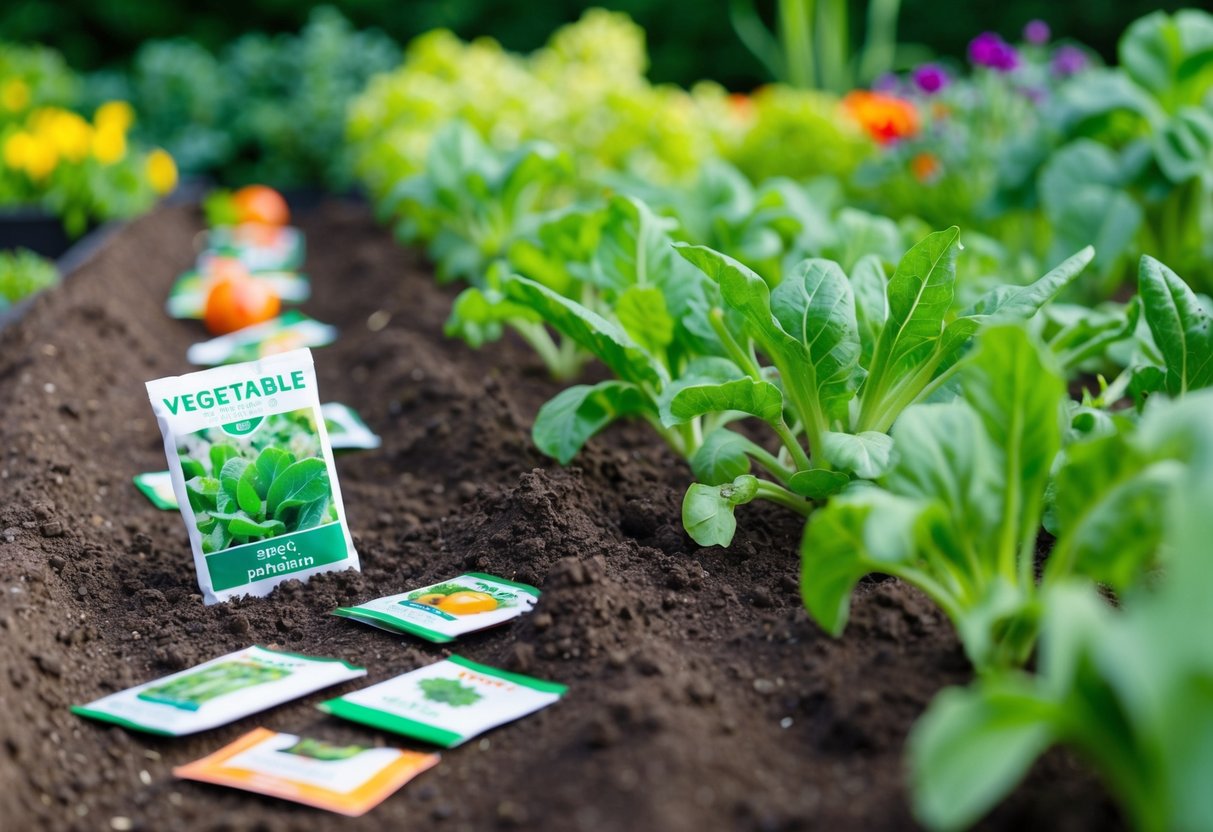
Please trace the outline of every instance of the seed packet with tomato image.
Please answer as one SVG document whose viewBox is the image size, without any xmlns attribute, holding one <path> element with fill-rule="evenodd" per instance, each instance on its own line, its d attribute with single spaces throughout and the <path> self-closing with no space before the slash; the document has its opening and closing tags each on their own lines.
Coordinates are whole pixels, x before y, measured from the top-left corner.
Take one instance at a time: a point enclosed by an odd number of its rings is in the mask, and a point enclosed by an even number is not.
<svg viewBox="0 0 1213 832">
<path fill-rule="evenodd" d="M 206 236 L 204 241 L 205 249 L 199 259 L 200 266 L 204 266 L 208 258 L 214 256 L 236 256 L 251 270 L 291 270 L 299 268 L 304 261 L 305 251 L 304 235 L 298 228 L 264 223 L 242 223 L 235 225 L 214 227 Z"/>
<path fill-rule="evenodd" d="M 203 319 L 206 308 L 208 295 L 216 279 L 214 274 L 196 269 L 181 274 L 170 290 L 165 309 L 170 317 L 181 319 Z M 248 279 L 269 287 L 282 303 L 301 303 L 309 299 L 311 291 L 310 280 L 304 275 L 295 271 L 273 270 L 273 271 L 248 271 Z"/>
<path fill-rule="evenodd" d="M 187 360 L 194 365 L 213 366 L 251 361 L 297 349 L 325 346 L 334 342 L 338 334 L 335 327 L 315 320 L 297 311 L 289 311 L 272 320 L 236 331 L 207 341 L 194 344 L 187 349 Z"/>
<path fill-rule="evenodd" d="M 447 659 L 320 704 L 319 709 L 336 716 L 448 748 L 457 746 L 490 729 L 540 710 L 558 701 L 568 691 L 564 685 L 501 670 L 454 655 Z"/>
<path fill-rule="evenodd" d="M 297 802 L 352 817 L 362 816 L 415 777 L 439 763 L 439 755 L 398 749 L 332 744 L 324 741 L 258 728 L 205 758 L 173 769 L 174 775 L 180 778 L 226 786 Z"/>
<path fill-rule="evenodd" d="M 468 573 L 446 581 L 399 594 L 376 599 L 357 606 L 337 608 L 334 614 L 394 632 L 408 633 L 436 643 L 447 643 L 462 635 L 499 625 L 530 611 L 540 594 L 535 587 L 480 573 Z"/>
</svg>

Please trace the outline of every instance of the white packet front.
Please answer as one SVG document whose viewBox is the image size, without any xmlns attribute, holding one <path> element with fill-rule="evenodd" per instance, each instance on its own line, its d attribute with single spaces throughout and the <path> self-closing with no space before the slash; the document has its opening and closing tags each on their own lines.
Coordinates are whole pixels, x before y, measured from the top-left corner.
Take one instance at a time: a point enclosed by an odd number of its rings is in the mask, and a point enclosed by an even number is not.
<svg viewBox="0 0 1213 832">
<path fill-rule="evenodd" d="M 220 726 L 335 684 L 366 676 L 366 670 L 336 659 L 306 656 L 254 646 L 207 661 L 194 667 L 96 700 L 84 706 L 73 706 L 71 710 L 78 715 L 154 734 L 180 736 Z"/>
<path fill-rule="evenodd" d="M 265 596 L 279 583 L 289 579 L 305 580 L 322 572 L 359 568 L 359 560 L 349 533 L 324 418 L 321 411 L 311 353 L 306 348 L 240 364 L 147 382 L 147 389 L 163 435 L 174 492 L 189 533 L 200 588 L 207 605 L 242 595 Z"/>
</svg>

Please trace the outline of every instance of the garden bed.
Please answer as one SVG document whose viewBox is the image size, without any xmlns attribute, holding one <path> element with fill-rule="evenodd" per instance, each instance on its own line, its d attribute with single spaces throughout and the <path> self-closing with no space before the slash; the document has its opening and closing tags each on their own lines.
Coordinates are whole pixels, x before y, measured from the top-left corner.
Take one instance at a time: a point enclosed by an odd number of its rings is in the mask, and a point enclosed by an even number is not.
<svg viewBox="0 0 1213 832">
<path fill-rule="evenodd" d="M 0 815 L 15 828 L 146 829 L 322 829 L 334 820 L 314 810 L 173 779 L 169 769 L 218 748 L 257 725 L 339 741 L 399 741 L 328 717 L 313 708 L 330 690 L 195 738 L 157 739 L 81 721 L 67 707 L 253 643 L 342 658 L 368 667 L 372 683 L 445 656 L 451 651 L 332 617 L 331 610 L 475 569 L 538 585 L 544 592 L 533 616 L 455 645 L 462 656 L 570 685 L 562 703 L 446 754 L 439 766 L 350 828 L 636 830 L 912 828 L 902 769 L 904 736 L 938 689 L 971 676 L 948 620 L 922 596 L 892 579 L 861 584 L 845 638 L 832 640 L 807 619 L 797 593 L 799 522 L 775 508 L 749 506 L 732 549 L 700 549 L 683 534 L 678 506 L 690 474 L 645 427 L 616 427 L 591 443 L 574 468 L 562 469 L 533 450 L 528 426 L 540 404 L 556 392 L 528 349 L 508 341 L 477 353 L 440 334 L 454 291 L 436 288 L 427 265 L 375 225 L 364 206 L 329 201 L 303 219 L 315 294 L 303 310 L 342 329 L 340 341 L 315 353 L 322 398 L 351 404 L 384 439 L 383 448 L 338 459 L 348 517 L 365 569 L 284 584 L 271 597 L 203 607 L 181 517 L 154 509 L 131 485 L 131 475 L 165 468 L 162 441 L 142 386 L 149 379 L 187 371 L 185 348 L 204 336 L 200 326 L 167 318 L 162 307 L 172 277 L 189 265 L 201 215 L 188 206 L 165 207 L 121 230 L 68 284 L 40 295 L 23 319 L 0 333 L 0 720 Z M 985 825 L 989 828 L 1109 829 L 1121 825 L 1101 787 L 1068 756 L 1053 752 Z"/>
</svg>

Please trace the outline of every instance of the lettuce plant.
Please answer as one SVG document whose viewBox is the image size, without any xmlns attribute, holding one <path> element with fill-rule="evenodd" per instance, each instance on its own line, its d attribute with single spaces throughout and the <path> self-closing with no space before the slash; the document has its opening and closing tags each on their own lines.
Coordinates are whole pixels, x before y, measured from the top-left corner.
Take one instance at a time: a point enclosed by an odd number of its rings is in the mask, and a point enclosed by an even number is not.
<svg viewBox="0 0 1213 832">
<path fill-rule="evenodd" d="M 1080 575 L 1119 591 L 1133 587 L 1156 560 L 1164 517 L 1159 513 L 1183 472 L 1184 447 L 1159 429 L 1123 430 L 1069 446 L 1059 463 L 1067 388 L 1049 353 L 1020 326 L 1005 324 L 984 331 L 973 354 L 960 363 L 957 377 L 962 395 L 954 402 L 918 405 L 903 413 L 893 431 L 899 458 L 874 484 L 851 488 L 816 513 L 806 529 L 802 547 L 802 596 L 811 615 L 828 631 L 837 635 L 846 624 L 851 590 L 865 574 L 877 572 L 898 576 L 929 595 L 953 620 L 971 661 L 980 669 L 1024 663 L 1034 645 L 1042 590 Z M 1050 493 L 1055 544 L 1037 581 L 1038 533 Z"/>
<path fill-rule="evenodd" d="M 1143 427 L 1184 447 L 1190 466 L 1166 500 L 1152 504 L 1153 512 L 1166 527 L 1166 571 L 1154 587 L 1140 587 L 1123 596 L 1120 609 L 1113 609 L 1091 585 L 1067 581 L 1052 586 L 1042 596 L 1041 644 L 1035 675 L 1013 669 L 987 674 L 969 688 L 949 688 L 938 696 L 910 736 L 909 758 L 916 813 L 929 828 L 946 830 L 963 828 L 975 822 L 1015 786 L 1038 756 L 1055 743 L 1072 746 L 1098 769 L 1136 827 L 1147 832 L 1208 828 L 1213 802 L 1208 783 L 1213 773 L 1213 649 L 1198 625 L 1208 617 L 1208 588 L 1213 578 L 1207 543 L 1213 536 L 1213 518 L 1208 499 L 1213 490 L 1213 437 L 1208 420 L 1213 395 L 1203 391 L 1154 415 Z M 1120 546 L 1128 538 L 1109 534 L 1102 542 Z"/>
<path fill-rule="evenodd" d="M 887 473 L 895 459 L 888 431 L 904 409 L 944 388 L 973 335 L 983 326 L 1000 320 L 1030 317 L 1074 279 L 1093 256 L 1090 248 L 1078 253 L 1029 286 L 1000 286 L 958 315 L 951 314 L 955 281 L 958 228 L 932 233 L 907 252 L 889 279 L 877 258 L 862 258 L 848 277 L 834 261 L 807 259 L 792 269 L 773 291 L 760 276 L 730 257 L 704 247 L 684 246 L 679 251 L 717 284 L 719 304 L 706 315 L 727 355 L 742 372 L 737 376 L 693 377 L 680 380 L 662 413 L 667 427 L 711 414 L 731 419 L 738 413 L 766 422 L 782 444 L 777 456 L 728 428 L 708 436 L 691 463 L 698 480 L 684 499 L 683 518 L 688 531 L 700 545 L 729 544 L 735 529 L 734 508 L 762 496 L 809 514 L 812 504 L 842 490 L 853 478 L 872 479 Z M 752 460 L 774 480 L 755 481 L 749 472 Z M 770 367 L 760 365 L 758 351 L 770 361 Z"/>
</svg>

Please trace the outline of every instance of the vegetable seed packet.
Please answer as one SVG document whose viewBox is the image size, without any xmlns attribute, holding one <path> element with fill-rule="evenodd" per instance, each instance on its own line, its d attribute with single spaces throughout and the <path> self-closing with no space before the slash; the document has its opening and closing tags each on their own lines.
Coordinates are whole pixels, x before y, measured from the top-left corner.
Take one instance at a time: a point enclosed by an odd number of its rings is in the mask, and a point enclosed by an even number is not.
<svg viewBox="0 0 1213 832">
<path fill-rule="evenodd" d="M 317 321 L 293 309 L 272 320 L 189 346 L 186 359 L 194 365 L 211 366 L 249 361 L 296 349 L 325 346 L 334 342 L 338 334 L 335 327 Z"/>
<path fill-rule="evenodd" d="M 566 686 L 504 671 L 456 656 L 319 704 L 320 709 L 333 715 L 449 748 L 457 746 L 492 728 L 530 714 L 557 702 L 567 691 Z"/>
<path fill-rule="evenodd" d="M 382 439 L 371 430 L 354 410 L 346 405 L 335 402 L 323 404 L 321 409 L 333 450 L 373 449 L 380 447 Z"/>
<path fill-rule="evenodd" d="M 389 748 L 374 748 L 355 745 L 336 745 L 314 739 L 258 728 L 205 758 L 173 769 L 174 775 L 180 778 L 222 785 L 292 801 L 353 817 L 365 814 L 413 778 L 437 764 L 440 755 Z"/>
<path fill-rule="evenodd" d="M 133 481 L 138 490 L 145 495 L 156 508 L 163 510 L 178 510 L 178 505 L 172 482 L 171 473 L 167 471 L 154 472 L 138 474 L 133 477 Z"/>
<path fill-rule="evenodd" d="M 208 258 L 215 255 L 236 256 L 249 270 L 295 270 L 303 264 L 305 252 L 304 236 L 298 228 L 287 226 L 282 227 L 252 223 L 233 226 L 216 226 L 206 234 L 204 241 L 205 250 L 198 260 L 203 271 Z"/>
<path fill-rule="evenodd" d="M 163 436 L 176 498 L 189 533 L 200 588 L 207 605 L 241 595 L 266 595 L 279 583 L 291 578 L 305 580 L 321 572 L 360 568 L 347 524 L 324 418 L 321 412 L 311 352 L 298 350 L 255 361 L 151 381 L 146 386 Z"/>
<path fill-rule="evenodd" d="M 208 295 L 213 284 L 213 278 L 206 273 L 194 270 L 181 274 L 173 284 L 166 302 L 166 310 L 170 317 L 181 319 L 201 319 L 204 315 Z M 302 303 L 310 297 L 311 289 L 310 280 L 303 274 L 291 271 L 276 270 L 252 272 L 251 276 L 253 280 L 267 284 L 284 303 Z"/>
<path fill-rule="evenodd" d="M 450 642 L 459 636 L 498 625 L 529 612 L 539 597 L 539 590 L 531 586 L 480 573 L 468 573 L 444 582 L 399 594 L 380 598 L 356 606 L 338 608 L 334 614 L 394 632 L 408 633 L 436 643 Z"/>
<path fill-rule="evenodd" d="M 312 657 L 254 646 L 210 660 L 195 667 L 98 699 L 84 706 L 73 706 L 71 710 L 78 715 L 140 731 L 167 736 L 181 736 L 220 726 L 335 684 L 366 676 L 366 670 L 336 659 Z"/>
</svg>

